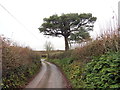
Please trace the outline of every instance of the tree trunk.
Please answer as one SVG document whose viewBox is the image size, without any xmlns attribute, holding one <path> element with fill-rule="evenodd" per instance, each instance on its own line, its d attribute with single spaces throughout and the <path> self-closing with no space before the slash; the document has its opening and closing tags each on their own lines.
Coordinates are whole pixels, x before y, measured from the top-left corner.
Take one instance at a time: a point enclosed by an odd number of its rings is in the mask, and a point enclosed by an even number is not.
<svg viewBox="0 0 120 90">
<path fill-rule="evenodd" d="M 64 37 L 65 41 L 65 51 L 69 50 L 68 38 L 69 37 Z"/>
</svg>

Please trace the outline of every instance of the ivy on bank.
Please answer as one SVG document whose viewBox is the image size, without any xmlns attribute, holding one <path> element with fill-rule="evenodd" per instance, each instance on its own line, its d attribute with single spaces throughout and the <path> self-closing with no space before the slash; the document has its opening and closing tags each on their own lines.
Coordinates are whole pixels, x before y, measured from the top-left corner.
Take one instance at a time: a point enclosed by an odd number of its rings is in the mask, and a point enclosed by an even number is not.
<svg viewBox="0 0 120 90">
<path fill-rule="evenodd" d="M 88 88 L 120 88 L 120 52 L 110 52 L 106 54 L 101 56 L 102 57 L 97 57 L 92 60 L 91 62 L 86 65 L 85 70 L 85 77 L 83 79 L 85 84 L 84 84 L 85 86 L 83 87 Z"/>
</svg>

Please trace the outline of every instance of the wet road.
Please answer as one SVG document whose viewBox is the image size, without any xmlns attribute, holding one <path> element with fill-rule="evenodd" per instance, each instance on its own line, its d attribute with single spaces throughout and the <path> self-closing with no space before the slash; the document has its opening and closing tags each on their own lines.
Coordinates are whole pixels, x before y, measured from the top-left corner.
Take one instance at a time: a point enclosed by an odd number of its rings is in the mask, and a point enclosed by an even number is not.
<svg viewBox="0 0 120 90">
<path fill-rule="evenodd" d="M 38 74 L 26 87 L 27 88 L 66 88 L 67 84 L 65 80 L 63 75 L 62 74 L 59 70 L 58 67 L 55 66 L 55 65 L 48 62 L 44 60 L 42 60 L 42 65 L 41 70 Z"/>
</svg>

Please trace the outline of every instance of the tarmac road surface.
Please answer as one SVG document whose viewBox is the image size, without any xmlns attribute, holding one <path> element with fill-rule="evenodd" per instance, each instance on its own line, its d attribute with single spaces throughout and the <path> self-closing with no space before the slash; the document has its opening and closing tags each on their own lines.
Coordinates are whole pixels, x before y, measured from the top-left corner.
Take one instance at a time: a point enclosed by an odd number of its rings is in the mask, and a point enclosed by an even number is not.
<svg viewBox="0 0 120 90">
<path fill-rule="evenodd" d="M 26 87 L 27 88 L 66 88 L 67 87 L 67 83 L 65 79 L 64 78 L 63 74 L 61 72 L 58 68 L 58 67 L 53 64 L 48 62 L 43 59 L 40 61 L 42 61 L 42 65 L 41 70 L 36 76 Z"/>
</svg>

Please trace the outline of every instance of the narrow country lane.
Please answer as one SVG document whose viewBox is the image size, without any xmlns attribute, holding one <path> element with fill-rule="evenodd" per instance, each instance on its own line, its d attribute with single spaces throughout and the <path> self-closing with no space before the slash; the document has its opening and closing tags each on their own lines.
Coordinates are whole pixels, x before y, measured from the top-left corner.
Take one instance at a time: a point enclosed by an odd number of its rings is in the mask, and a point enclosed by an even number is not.
<svg viewBox="0 0 120 90">
<path fill-rule="evenodd" d="M 41 70 L 38 74 L 26 87 L 27 88 L 66 88 L 67 84 L 67 83 L 64 78 L 64 77 L 60 71 L 59 71 L 58 67 L 55 66 L 55 65 L 48 62 L 44 60 L 40 60 L 42 61 L 42 65 Z"/>
</svg>

